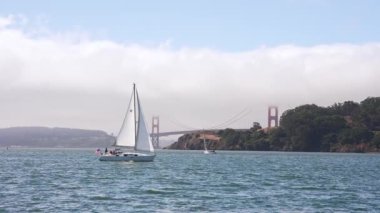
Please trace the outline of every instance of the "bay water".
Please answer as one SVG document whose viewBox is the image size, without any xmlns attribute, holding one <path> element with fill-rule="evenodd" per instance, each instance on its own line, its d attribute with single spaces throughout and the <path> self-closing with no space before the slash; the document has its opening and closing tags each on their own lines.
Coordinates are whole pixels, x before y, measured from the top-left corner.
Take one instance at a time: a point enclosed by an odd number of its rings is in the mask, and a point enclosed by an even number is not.
<svg viewBox="0 0 380 213">
<path fill-rule="evenodd" d="M 215 154 L 206 155 L 201 151 L 158 151 L 154 162 L 144 163 L 122 162 L 100 162 L 92 149 L 2 149 L 0 151 L 0 212 L 203 212 L 380 212 L 380 154 L 310 153 L 219 151 Z"/>
</svg>

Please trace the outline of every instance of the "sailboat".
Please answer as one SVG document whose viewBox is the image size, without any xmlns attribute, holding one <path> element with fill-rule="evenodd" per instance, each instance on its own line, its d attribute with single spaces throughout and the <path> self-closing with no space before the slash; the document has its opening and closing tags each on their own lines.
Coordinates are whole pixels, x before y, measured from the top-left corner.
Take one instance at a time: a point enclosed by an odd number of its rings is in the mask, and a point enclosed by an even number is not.
<svg viewBox="0 0 380 213">
<path fill-rule="evenodd" d="M 203 137 L 204 150 L 203 153 L 206 154 L 216 154 L 215 150 L 213 150 L 209 151 L 207 148 L 207 144 L 205 138 L 205 134 L 204 132 Z"/>
<path fill-rule="evenodd" d="M 138 93 L 135 84 L 133 84 L 133 90 L 126 114 L 120 131 L 113 146 L 116 147 L 114 151 L 107 152 L 100 156 L 99 161 L 123 161 L 146 162 L 154 161 L 155 155 L 154 149 L 145 122 L 141 104 L 140 102 Z M 128 149 L 124 151 L 121 149 Z"/>
<path fill-rule="evenodd" d="M 203 139 L 204 149 L 203 153 L 205 154 L 209 154 L 209 152 L 207 148 L 207 145 L 205 139 L 205 135 L 203 135 Z"/>
</svg>

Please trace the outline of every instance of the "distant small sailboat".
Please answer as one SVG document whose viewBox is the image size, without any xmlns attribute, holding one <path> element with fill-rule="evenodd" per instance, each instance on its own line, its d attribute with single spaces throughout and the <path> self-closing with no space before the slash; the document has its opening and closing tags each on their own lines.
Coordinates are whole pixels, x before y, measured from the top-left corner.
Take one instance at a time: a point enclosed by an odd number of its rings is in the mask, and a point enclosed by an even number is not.
<svg viewBox="0 0 380 213">
<path fill-rule="evenodd" d="M 205 140 L 205 136 L 203 133 L 203 139 L 204 149 L 203 153 L 206 154 L 210 154 L 210 153 L 207 148 L 207 145 Z"/>
<path fill-rule="evenodd" d="M 214 150 L 209 151 L 207 148 L 207 144 L 205 138 L 205 133 L 203 133 L 203 139 L 204 149 L 203 153 L 206 154 L 216 154 L 216 151 Z"/>
<path fill-rule="evenodd" d="M 115 151 L 111 151 L 107 152 L 100 156 L 99 161 L 125 161 L 146 162 L 153 161 L 155 157 L 154 149 L 145 122 L 142 109 L 137 90 L 135 84 L 133 84 L 133 90 L 132 94 L 122 127 L 113 146 L 118 147 Z M 133 149 L 130 151 L 122 151 L 121 148 L 126 148 Z"/>
</svg>

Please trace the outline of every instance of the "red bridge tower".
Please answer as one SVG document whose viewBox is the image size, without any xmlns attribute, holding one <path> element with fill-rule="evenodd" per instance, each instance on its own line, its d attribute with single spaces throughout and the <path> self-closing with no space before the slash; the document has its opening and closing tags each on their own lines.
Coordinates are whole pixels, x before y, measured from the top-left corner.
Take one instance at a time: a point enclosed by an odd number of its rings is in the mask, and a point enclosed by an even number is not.
<svg viewBox="0 0 380 213">
<path fill-rule="evenodd" d="M 271 128 L 272 126 L 272 121 L 276 122 L 274 123 L 274 127 L 278 127 L 278 107 L 276 106 L 269 106 L 268 109 L 268 128 Z M 275 112 L 274 113 L 274 114 L 271 113 Z"/>
<path fill-rule="evenodd" d="M 152 128 L 151 137 L 152 143 L 154 147 L 155 148 L 159 148 L 159 116 L 153 116 L 152 119 Z"/>
</svg>

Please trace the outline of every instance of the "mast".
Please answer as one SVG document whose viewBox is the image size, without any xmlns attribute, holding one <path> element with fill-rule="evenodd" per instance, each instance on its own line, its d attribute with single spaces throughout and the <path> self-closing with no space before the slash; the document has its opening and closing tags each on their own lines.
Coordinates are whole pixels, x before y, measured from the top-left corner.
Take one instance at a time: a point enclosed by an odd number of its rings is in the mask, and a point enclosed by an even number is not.
<svg viewBox="0 0 380 213">
<path fill-rule="evenodd" d="M 205 139 L 206 134 L 205 136 L 205 131 L 203 128 L 203 138 L 204 150 L 204 154 L 209 154 L 209 152 L 207 148 L 206 137 Z"/>
<path fill-rule="evenodd" d="M 205 135 L 203 135 L 203 138 L 204 148 L 206 152 L 208 150 L 207 147 L 205 139 Z"/>
</svg>

